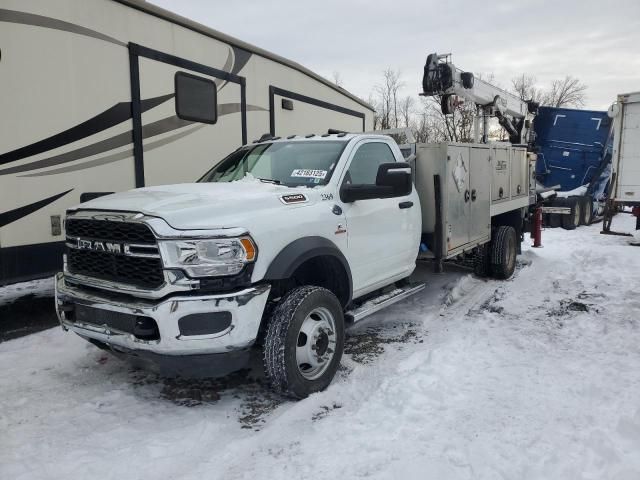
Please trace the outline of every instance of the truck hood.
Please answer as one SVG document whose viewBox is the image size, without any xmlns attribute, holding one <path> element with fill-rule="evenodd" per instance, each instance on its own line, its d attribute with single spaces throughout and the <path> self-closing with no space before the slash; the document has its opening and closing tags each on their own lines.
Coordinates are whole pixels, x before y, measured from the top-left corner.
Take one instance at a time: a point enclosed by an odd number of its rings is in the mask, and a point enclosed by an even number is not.
<svg viewBox="0 0 640 480">
<path fill-rule="evenodd" d="M 173 228 L 182 230 L 197 229 L 210 229 L 240 227 L 251 227 L 247 222 L 253 217 L 267 215 L 288 209 L 304 207 L 315 203 L 318 194 L 305 187 L 291 188 L 254 180 L 246 179 L 229 183 L 191 183 L 142 188 L 114 194 L 95 199 L 77 206 L 76 209 L 94 209 L 116 211 L 138 212 L 148 215 L 162 218 Z M 304 195 L 306 201 L 300 202 L 286 203 L 286 199 L 300 194 Z"/>
</svg>

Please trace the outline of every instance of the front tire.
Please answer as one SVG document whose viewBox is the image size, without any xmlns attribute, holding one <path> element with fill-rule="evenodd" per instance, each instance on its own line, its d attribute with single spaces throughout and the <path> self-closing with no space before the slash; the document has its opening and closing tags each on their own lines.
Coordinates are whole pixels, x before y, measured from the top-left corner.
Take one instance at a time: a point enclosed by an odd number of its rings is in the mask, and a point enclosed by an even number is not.
<svg viewBox="0 0 640 480">
<path fill-rule="evenodd" d="M 325 389 L 331 382 L 338 368 L 344 348 L 344 320 L 342 307 L 336 296 L 327 289 L 314 286 L 301 286 L 293 289 L 284 295 L 274 309 L 268 324 L 263 347 L 263 362 L 265 373 L 273 389 L 277 392 L 298 399 L 304 398 L 311 394 Z"/>
</svg>

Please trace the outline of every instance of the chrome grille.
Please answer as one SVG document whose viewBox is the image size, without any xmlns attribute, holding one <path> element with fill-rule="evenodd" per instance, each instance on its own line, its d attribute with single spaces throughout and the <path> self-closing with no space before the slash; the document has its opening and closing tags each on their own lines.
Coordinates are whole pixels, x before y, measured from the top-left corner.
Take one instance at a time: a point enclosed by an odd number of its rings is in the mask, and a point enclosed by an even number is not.
<svg viewBox="0 0 640 480">
<path fill-rule="evenodd" d="M 140 223 L 87 219 L 71 219 L 66 220 L 67 246 L 67 269 L 69 273 L 130 285 L 145 289 L 154 289 L 160 287 L 164 282 L 162 263 L 154 235 L 148 226 Z"/>
<path fill-rule="evenodd" d="M 116 221 L 112 221 L 85 219 L 72 219 L 66 219 L 66 231 L 67 237 L 91 239 L 98 239 L 102 240 L 124 242 L 136 244 L 156 244 L 155 238 L 148 226 L 140 223 L 132 223 Z"/>
</svg>

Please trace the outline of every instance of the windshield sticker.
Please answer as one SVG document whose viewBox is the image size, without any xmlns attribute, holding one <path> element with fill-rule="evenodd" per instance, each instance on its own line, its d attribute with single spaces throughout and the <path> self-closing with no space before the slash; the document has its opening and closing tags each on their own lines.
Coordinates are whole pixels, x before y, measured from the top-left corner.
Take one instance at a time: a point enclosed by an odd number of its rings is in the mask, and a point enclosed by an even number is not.
<svg viewBox="0 0 640 480">
<path fill-rule="evenodd" d="M 280 197 L 282 202 L 286 204 L 300 203 L 304 203 L 307 202 L 307 197 L 303 194 L 287 194 L 289 195 L 284 195 Z"/>
<path fill-rule="evenodd" d="M 326 178 L 328 172 L 326 170 L 304 169 L 296 169 L 291 172 L 291 177 L 295 177 L 312 178 L 320 180 Z"/>
</svg>

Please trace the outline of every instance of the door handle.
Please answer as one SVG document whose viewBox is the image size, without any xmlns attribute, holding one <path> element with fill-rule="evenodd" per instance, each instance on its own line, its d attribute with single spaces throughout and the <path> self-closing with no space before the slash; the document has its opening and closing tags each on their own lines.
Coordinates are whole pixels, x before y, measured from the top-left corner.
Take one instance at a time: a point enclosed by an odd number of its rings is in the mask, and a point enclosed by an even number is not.
<svg viewBox="0 0 640 480">
<path fill-rule="evenodd" d="M 465 203 L 469 201 L 470 197 L 470 193 L 469 190 L 466 190 L 464 194 L 464 197 Z"/>
<path fill-rule="evenodd" d="M 411 201 L 405 201 L 399 203 L 399 208 L 401 209 L 405 209 L 410 208 L 413 206 L 413 202 Z"/>
<path fill-rule="evenodd" d="M 475 202 L 477 197 L 477 194 L 475 189 L 474 188 L 471 192 L 471 200 Z"/>
</svg>

